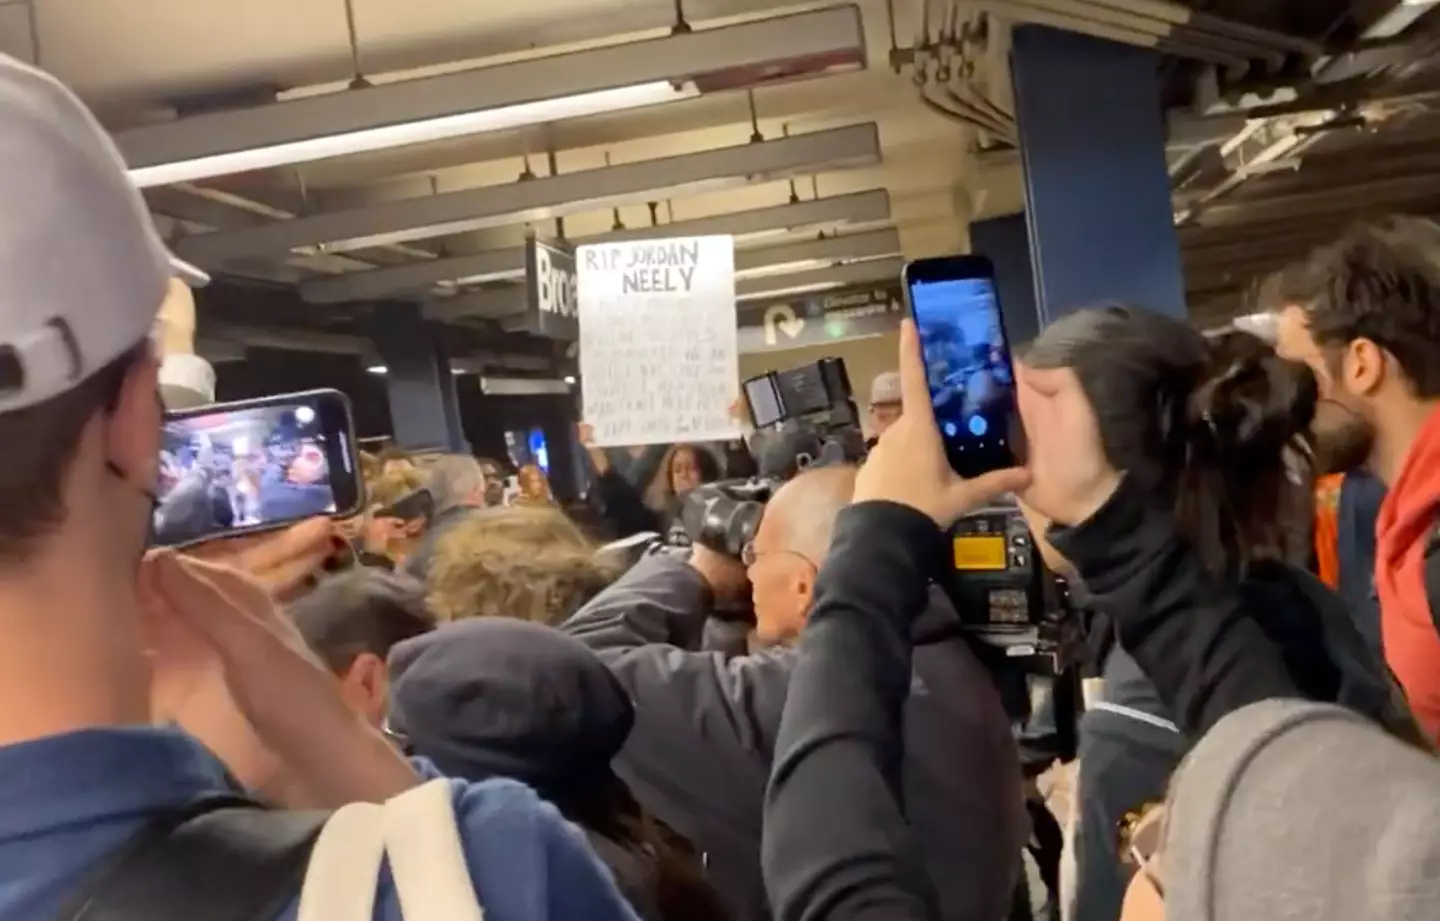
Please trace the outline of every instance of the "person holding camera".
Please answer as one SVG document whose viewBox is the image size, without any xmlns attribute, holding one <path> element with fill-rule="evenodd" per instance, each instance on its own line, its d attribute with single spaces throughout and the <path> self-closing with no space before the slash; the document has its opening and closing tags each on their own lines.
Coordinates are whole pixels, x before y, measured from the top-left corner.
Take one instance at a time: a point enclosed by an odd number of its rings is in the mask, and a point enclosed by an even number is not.
<svg viewBox="0 0 1440 921">
<path fill-rule="evenodd" d="M 1119 642 L 1149 679 L 1182 734 L 1198 745 L 1179 772 L 1195 795 L 1181 804 L 1186 828 L 1168 828 L 1170 842 L 1186 846 L 1164 883 L 1166 918 L 1320 917 L 1307 893 L 1302 913 L 1284 906 L 1308 888 L 1326 889 L 1326 870 L 1295 858 L 1306 829 L 1341 843 L 1348 827 L 1303 814 L 1226 810 L 1235 796 L 1253 804 L 1288 774 L 1336 798 L 1345 771 L 1271 764 L 1266 773 L 1251 774 L 1251 760 L 1276 736 L 1308 720 L 1307 735 L 1340 736 L 1312 707 L 1360 725 L 1385 748 L 1385 770 L 1415 789 L 1411 752 L 1419 738 L 1387 684 L 1367 672 L 1356 647 L 1336 638 L 1344 620 L 1307 607 L 1298 591 L 1270 603 L 1243 583 L 1258 570 L 1255 557 L 1223 566 L 1205 554 L 1225 543 L 1208 544 L 1181 529 L 1187 505 L 1175 503 L 1175 479 L 1152 478 L 1155 455 L 1125 450 L 1124 427 L 1137 421 L 1114 403 L 1130 391 L 1098 387 L 1104 368 L 1137 368 L 1138 342 L 1179 351 L 1194 343 L 1191 384 L 1162 394 L 1180 414 L 1195 410 L 1208 431 L 1252 434 L 1277 423 L 1265 413 L 1264 387 L 1283 385 L 1295 369 L 1226 361 L 1212 377 L 1204 337 L 1182 324 L 1123 307 L 1072 314 L 1041 335 L 1054 349 L 1033 348 L 1016 384 L 1028 445 L 1027 466 L 966 482 L 951 472 L 935 425 L 916 334 L 908 323 L 901 333 L 905 415 L 875 450 L 856 484 L 856 504 L 842 515 L 800 650 L 779 734 L 765 818 L 764 879 L 779 919 L 928 919 L 938 917 L 934 891 L 918 863 L 907 816 L 917 816 L 898 779 L 911 652 L 908 627 L 925 602 L 912 587 L 943 566 L 944 532 L 953 521 L 1005 489 L 1018 493 L 1094 604 L 1114 618 Z M 1229 886 L 1232 907 L 1221 915 L 1203 908 L 1225 882 L 1215 861 L 1221 859 L 1263 888 L 1264 910 L 1246 900 L 1252 890 Z M 1252 849 L 1233 845 L 1253 835 L 1289 846 Z M 1378 841 L 1402 831 L 1382 821 L 1366 828 Z M 1239 389 L 1228 413 L 1211 384 Z M 1283 871 L 1288 882 L 1266 888 L 1264 880 Z M 1304 698 L 1340 702 L 1344 708 L 1304 703 Z M 1402 860 L 1394 863 L 1407 874 L 1420 865 Z M 1369 911 L 1324 917 L 1382 917 Z M 1156 433 L 1177 433 L 1175 425 L 1155 425 Z M 1117 364 L 1115 350 L 1133 360 Z"/>
<path fill-rule="evenodd" d="M 759 874 L 763 796 L 796 652 L 790 643 L 804 630 L 820 575 L 828 565 L 832 530 L 855 489 L 854 466 L 809 468 L 776 490 L 765 507 L 758 526 L 737 560 L 699 543 L 685 556 L 661 554 L 644 559 L 567 622 L 563 628 L 599 654 L 635 700 L 635 726 L 614 764 L 641 802 L 707 854 L 707 873 L 739 920 L 769 917 Z M 927 611 L 912 624 L 916 655 L 906 707 L 905 792 L 915 807 L 919 860 L 938 895 L 939 917 L 956 921 L 1001 921 L 1013 902 L 1027 826 L 1017 745 L 991 676 L 965 637 L 952 606 L 923 582 L 916 583 Z M 756 625 L 750 653 L 732 656 L 699 649 L 703 627 L 715 607 L 752 598 Z"/>
</svg>

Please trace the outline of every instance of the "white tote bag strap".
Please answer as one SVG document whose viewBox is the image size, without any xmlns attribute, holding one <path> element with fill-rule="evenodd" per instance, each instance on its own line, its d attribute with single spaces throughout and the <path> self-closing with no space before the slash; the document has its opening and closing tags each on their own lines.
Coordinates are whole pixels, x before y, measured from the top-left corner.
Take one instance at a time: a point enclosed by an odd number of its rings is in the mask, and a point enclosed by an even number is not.
<svg viewBox="0 0 1440 921">
<path fill-rule="evenodd" d="M 384 834 L 386 849 L 403 917 L 407 921 L 483 921 L 483 915 L 469 871 L 454 812 L 452 783 L 437 778 L 390 800 L 384 807 Z"/>
<path fill-rule="evenodd" d="M 312 851 L 301 893 L 296 921 L 372 921 L 378 880 L 385 848 L 384 825 L 384 806 L 367 803 L 357 803 L 342 807 L 327 821 Z"/>
</svg>

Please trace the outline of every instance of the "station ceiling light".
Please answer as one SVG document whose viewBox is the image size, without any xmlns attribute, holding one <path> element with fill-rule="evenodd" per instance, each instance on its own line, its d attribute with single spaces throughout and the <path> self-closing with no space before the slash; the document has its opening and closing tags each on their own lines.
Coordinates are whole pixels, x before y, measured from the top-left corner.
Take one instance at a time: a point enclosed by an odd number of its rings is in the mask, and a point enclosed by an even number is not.
<svg viewBox="0 0 1440 921">
<path fill-rule="evenodd" d="M 136 184 L 143 188 L 204 179 L 494 131 L 639 108 L 711 92 L 745 88 L 865 66 L 864 32 L 859 7 L 847 5 L 724 26 L 681 31 L 664 37 L 542 57 L 425 78 L 393 82 L 245 108 L 194 115 L 119 132 L 115 138 Z"/>
</svg>

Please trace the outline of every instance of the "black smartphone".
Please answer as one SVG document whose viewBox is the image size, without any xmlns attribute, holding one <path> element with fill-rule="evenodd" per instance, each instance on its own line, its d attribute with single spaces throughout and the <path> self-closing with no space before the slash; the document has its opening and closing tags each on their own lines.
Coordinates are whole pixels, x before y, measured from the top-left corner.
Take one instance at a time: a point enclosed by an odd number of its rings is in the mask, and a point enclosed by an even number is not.
<svg viewBox="0 0 1440 921">
<path fill-rule="evenodd" d="M 376 509 L 371 514 L 376 518 L 393 518 L 408 522 L 427 519 L 433 514 L 435 503 L 433 494 L 428 488 L 422 487 L 412 491 L 388 506 Z"/>
<path fill-rule="evenodd" d="M 343 394 L 334 390 L 317 390 L 216 405 L 165 414 L 152 534 L 154 545 L 170 546 L 278 528 L 315 516 L 347 517 L 362 509 L 364 498 L 350 404 Z"/>
<path fill-rule="evenodd" d="M 1017 464 L 1014 439 L 1018 421 L 1012 359 L 998 299 L 992 262 L 980 255 L 967 255 L 918 260 L 907 264 L 902 272 L 908 309 L 915 322 L 923 350 L 931 402 L 951 466 L 960 476 L 971 477 Z"/>
</svg>

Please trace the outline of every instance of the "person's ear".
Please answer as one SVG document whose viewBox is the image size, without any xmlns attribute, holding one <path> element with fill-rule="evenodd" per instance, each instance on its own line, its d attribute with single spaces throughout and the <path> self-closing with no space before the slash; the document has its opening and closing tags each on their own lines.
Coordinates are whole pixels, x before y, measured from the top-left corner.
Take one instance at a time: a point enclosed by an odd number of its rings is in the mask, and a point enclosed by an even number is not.
<svg viewBox="0 0 1440 921">
<path fill-rule="evenodd" d="M 163 412 L 159 398 L 159 364 L 152 351 L 147 349 L 132 365 L 125 375 L 106 426 L 106 459 L 117 467 L 135 485 L 150 489 L 158 474 L 160 439 Z"/>
<path fill-rule="evenodd" d="M 1385 383 L 1388 354 L 1378 344 L 1368 339 L 1361 338 L 1352 341 L 1348 344 L 1342 357 L 1341 370 L 1342 383 L 1348 391 L 1358 396 L 1369 396 Z"/>
<path fill-rule="evenodd" d="M 808 568 L 797 567 L 797 571 L 794 580 L 794 587 L 796 594 L 804 601 L 801 610 L 807 613 L 813 600 L 815 577 L 814 571 Z"/>
<path fill-rule="evenodd" d="M 388 679 L 388 667 L 383 659 L 373 653 L 365 652 L 355 657 L 342 680 L 344 697 L 353 709 L 361 715 L 372 725 L 378 726 L 383 722 L 388 705 L 389 684 Z"/>
</svg>

